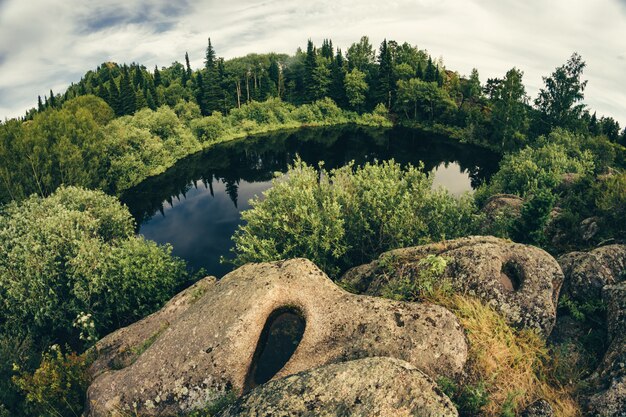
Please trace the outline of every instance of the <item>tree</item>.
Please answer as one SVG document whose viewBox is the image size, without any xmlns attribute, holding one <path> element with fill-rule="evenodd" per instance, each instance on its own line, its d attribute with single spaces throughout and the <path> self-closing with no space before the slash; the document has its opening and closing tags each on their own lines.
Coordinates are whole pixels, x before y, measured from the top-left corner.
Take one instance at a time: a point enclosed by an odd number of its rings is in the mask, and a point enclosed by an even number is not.
<svg viewBox="0 0 626 417">
<path fill-rule="evenodd" d="M 579 126 L 579 120 L 585 107 L 581 102 L 584 98 L 584 90 L 588 81 L 581 81 L 581 76 L 586 65 L 579 54 L 573 53 L 567 62 L 558 68 L 548 77 L 543 77 L 545 87 L 541 89 L 535 103 L 540 115 L 538 120 L 539 124 L 538 128 L 541 133 L 548 132 L 555 127 L 562 127 L 576 130 Z"/>
<path fill-rule="evenodd" d="M 523 144 L 524 135 L 528 127 L 528 121 L 526 108 L 528 99 L 526 95 L 525 88 L 522 82 L 523 72 L 515 68 L 511 68 L 506 74 L 504 79 L 496 79 L 490 81 L 490 93 L 492 102 L 492 106 L 491 122 L 493 130 L 493 140 L 502 151 L 508 150 L 518 147 Z"/>
<path fill-rule="evenodd" d="M 51 88 L 50 93 L 50 97 L 48 103 L 49 107 L 53 107 L 52 108 L 56 107 L 56 99 L 52 90 Z"/>
<path fill-rule="evenodd" d="M 134 113 L 137 109 L 136 102 L 136 94 L 131 84 L 128 69 L 128 67 L 124 66 L 122 71 L 122 75 L 120 81 L 120 91 L 119 91 L 121 110 L 121 114 L 125 115 L 129 115 Z"/>
<path fill-rule="evenodd" d="M 348 68 L 350 71 L 355 68 L 364 73 L 368 74 L 371 66 L 374 62 L 375 54 L 374 50 L 371 45 L 367 36 L 363 36 L 358 43 L 354 43 L 349 47 L 347 52 Z"/>
<path fill-rule="evenodd" d="M 38 107 L 37 107 L 39 112 L 43 111 L 44 109 L 44 108 L 41 97 L 42 96 L 38 95 Z"/>
<path fill-rule="evenodd" d="M 186 71 L 187 79 L 189 79 L 189 81 L 192 77 L 192 71 L 190 65 L 189 57 L 187 51 L 185 54 Z"/>
<path fill-rule="evenodd" d="M 398 81 L 398 104 L 408 118 L 409 110 L 412 110 L 413 115 L 413 119 L 417 119 L 419 115 L 425 116 L 429 121 L 433 122 L 437 116 L 444 114 L 448 110 L 454 108 L 455 104 L 444 90 L 438 87 L 436 82 L 427 82 L 414 78 L 406 81 L 402 80 Z"/>
<path fill-rule="evenodd" d="M 352 108 L 358 111 L 361 110 L 366 98 L 366 93 L 368 89 L 368 85 L 366 81 L 366 75 L 355 67 L 351 72 L 347 73 L 345 77 L 345 89 L 348 102 Z"/>
<path fill-rule="evenodd" d="M 392 100 L 395 96 L 396 84 L 394 74 L 394 67 L 393 65 L 391 51 L 387 43 L 386 38 L 381 45 L 378 60 L 379 66 L 377 84 L 377 92 L 376 96 L 377 102 L 385 104 L 388 109 L 390 109 L 392 105 Z"/>
<path fill-rule="evenodd" d="M 346 107 L 348 104 L 348 100 L 346 95 L 345 80 L 347 69 L 347 64 L 339 48 L 335 57 L 330 65 L 331 77 L 331 83 L 329 89 L 329 95 L 339 107 Z"/>
<path fill-rule="evenodd" d="M 215 67 L 216 57 L 215 51 L 211 43 L 211 39 L 209 37 L 208 40 L 208 45 L 206 50 L 205 61 L 205 67 L 206 69 L 210 69 Z"/>
</svg>

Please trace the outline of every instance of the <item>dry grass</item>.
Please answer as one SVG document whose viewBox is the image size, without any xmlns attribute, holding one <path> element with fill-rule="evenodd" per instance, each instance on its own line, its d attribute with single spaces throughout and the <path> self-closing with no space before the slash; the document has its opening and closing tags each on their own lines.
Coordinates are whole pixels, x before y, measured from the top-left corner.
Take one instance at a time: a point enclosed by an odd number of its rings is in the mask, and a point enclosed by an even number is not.
<svg viewBox="0 0 626 417">
<path fill-rule="evenodd" d="M 435 295 L 431 301 L 446 307 L 456 314 L 467 333 L 470 346 L 468 383 L 483 381 L 489 394 L 489 403 L 482 409 L 485 416 L 501 416 L 504 404 L 513 402 L 512 407 L 517 414 L 536 399 L 544 399 L 551 404 L 557 417 L 576 417 L 581 415 L 580 409 L 573 397 L 573 387 L 561 387 L 552 376 L 555 372 L 550 366 L 548 350 L 544 341 L 531 331 L 518 331 L 510 327 L 496 311 L 475 299 L 463 296 L 446 294 L 442 296 Z"/>
</svg>

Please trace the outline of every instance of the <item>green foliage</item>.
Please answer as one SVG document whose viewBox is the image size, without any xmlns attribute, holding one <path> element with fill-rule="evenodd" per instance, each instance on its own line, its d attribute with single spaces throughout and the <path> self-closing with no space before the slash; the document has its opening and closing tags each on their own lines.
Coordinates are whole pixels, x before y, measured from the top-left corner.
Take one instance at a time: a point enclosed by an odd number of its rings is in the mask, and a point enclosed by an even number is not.
<svg viewBox="0 0 626 417">
<path fill-rule="evenodd" d="M 585 175 L 593 171 L 594 167 L 593 158 L 590 152 L 585 151 L 576 156 L 571 156 L 567 149 L 563 145 L 550 143 L 537 148 L 527 147 L 516 153 L 505 155 L 500 164 L 500 170 L 493 176 L 489 185 L 478 192 L 478 198 L 483 201 L 486 196 L 497 193 L 515 194 L 524 197 L 543 189 L 554 191 L 562 183 L 564 174 L 568 173 Z"/>
<path fill-rule="evenodd" d="M 88 363 L 86 355 L 78 355 L 74 353 L 64 354 L 58 345 L 53 345 L 49 351 L 43 354 L 41 363 L 34 373 L 22 372 L 13 378 L 14 383 L 26 394 L 26 399 L 31 413 L 36 415 L 55 416 L 81 416 L 85 400 L 84 396 L 90 381 L 87 369 Z"/>
<path fill-rule="evenodd" d="M 366 99 L 366 94 L 368 87 L 368 85 L 365 79 L 366 77 L 365 73 L 361 72 L 355 67 L 351 72 L 347 73 L 344 80 L 345 85 L 344 85 L 348 102 L 353 109 L 357 110 L 361 109 Z"/>
<path fill-rule="evenodd" d="M 134 236 L 134 225 L 129 213 L 117 200 L 102 193 L 67 186 L 45 199 L 33 196 L 22 203 L 8 205 L 0 216 L 0 301 L 3 307 L 0 317 L 0 329 L 10 334 L 44 336 L 76 344 L 83 329 L 73 326 L 80 315 L 90 314 L 94 321 L 94 334 L 105 334 L 109 331 L 143 317 L 156 309 L 173 294 L 176 287 L 186 276 L 185 263 L 170 256 L 171 248 L 158 246 L 154 243 Z"/>
<path fill-rule="evenodd" d="M 546 241 L 544 229 L 554 206 L 556 199 L 554 195 L 550 190 L 544 189 L 540 189 L 527 200 L 523 205 L 521 211 L 521 215 L 513 224 L 512 236 L 515 241 L 541 246 L 545 245 Z"/>
<path fill-rule="evenodd" d="M 401 301 L 419 301 L 428 299 L 438 295 L 448 295 L 452 293 L 452 287 L 450 282 L 442 277 L 447 265 L 448 260 L 444 257 L 433 255 L 428 255 L 427 257 L 419 261 L 417 267 L 417 274 L 412 270 L 406 270 L 402 266 L 396 267 L 393 266 L 394 262 L 392 256 L 381 258 L 379 265 L 386 277 L 390 282 L 383 288 L 382 293 L 384 297 Z"/>
<path fill-rule="evenodd" d="M 356 167 L 352 164 L 332 171 L 318 170 L 297 160 L 284 177 L 274 180 L 273 187 L 265 192 L 263 197 L 251 200 L 252 209 L 242 212 L 243 223 L 233 237 L 235 244 L 235 264 L 275 260 L 294 257 L 307 257 L 331 275 L 352 266 L 366 262 L 390 249 L 469 234 L 475 227 L 474 205 L 470 198 L 456 199 L 443 190 L 431 190 L 432 180 L 417 168 L 410 166 L 404 169 L 393 161 Z"/>
<path fill-rule="evenodd" d="M 480 381 L 475 384 L 465 384 L 460 386 L 451 379 L 444 377 L 440 377 L 437 382 L 442 391 L 451 399 L 458 411 L 461 417 L 477 417 L 482 415 L 482 410 L 489 402 L 489 395 L 484 382 Z"/>
</svg>

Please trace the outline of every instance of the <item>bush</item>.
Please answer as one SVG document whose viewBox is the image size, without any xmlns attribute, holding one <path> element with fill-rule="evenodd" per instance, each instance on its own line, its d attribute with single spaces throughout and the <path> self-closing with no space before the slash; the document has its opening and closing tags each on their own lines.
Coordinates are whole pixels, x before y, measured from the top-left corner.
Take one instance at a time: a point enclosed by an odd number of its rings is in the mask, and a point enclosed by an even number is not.
<svg viewBox="0 0 626 417">
<path fill-rule="evenodd" d="M 420 169 L 410 166 L 405 169 L 393 161 L 356 167 L 352 164 L 332 171 L 317 170 L 297 159 L 283 178 L 274 180 L 273 187 L 264 193 L 264 197 L 251 200 L 252 209 L 242 212 L 243 224 L 232 237 L 235 243 L 235 264 L 275 260 L 296 257 L 305 257 L 313 261 L 331 276 L 349 267 L 369 261 L 387 250 L 470 234 L 476 229 L 475 208 L 470 198 L 457 199 L 442 190 L 432 190 L 432 180 Z"/>
<path fill-rule="evenodd" d="M 88 366 L 86 355 L 78 355 L 74 353 L 64 354 L 58 345 L 53 345 L 49 352 L 44 353 L 38 369 L 33 373 L 23 372 L 13 378 L 14 383 L 26 394 L 26 399 L 32 415 L 57 416 L 81 416 L 85 400 L 85 393 L 90 381 L 87 370 Z"/>
<path fill-rule="evenodd" d="M 63 343 L 69 342 L 77 347 L 80 330 L 72 325 L 79 315 L 91 313 L 94 320 L 96 333 L 102 334 L 138 319 L 155 310 L 170 297 L 186 275 L 184 262 L 172 257 L 170 248 L 134 237 L 134 224 L 129 212 L 114 198 L 100 192 L 69 187 L 61 188 L 48 198 L 31 197 L 19 205 L 14 203 L 6 207 L 0 216 L 0 304 L 4 307 L 0 314 L 0 330 L 9 334 L 28 335 L 39 337 L 48 336 Z"/>
<path fill-rule="evenodd" d="M 203 143 L 210 143 L 216 141 L 220 136 L 224 134 L 224 126 L 222 113 L 214 112 L 212 115 L 207 117 L 196 119 L 191 122 L 191 127 L 192 131 L 198 140 Z"/>
<path fill-rule="evenodd" d="M 516 153 L 506 155 L 501 162 L 499 171 L 492 177 L 488 186 L 480 189 L 477 193 L 477 199 L 483 203 L 489 196 L 498 193 L 515 194 L 524 197 L 545 189 L 554 193 L 563 180 L 563 175 L 567 173 L 585 175 L 590 174 L 594 168 L 593 158 L 590 152 L 584 151 L 578 156 L 570 156 L 566 148 L 559 144 L 547 144 L 538 148 L 527 147 Z"/>
</svg>

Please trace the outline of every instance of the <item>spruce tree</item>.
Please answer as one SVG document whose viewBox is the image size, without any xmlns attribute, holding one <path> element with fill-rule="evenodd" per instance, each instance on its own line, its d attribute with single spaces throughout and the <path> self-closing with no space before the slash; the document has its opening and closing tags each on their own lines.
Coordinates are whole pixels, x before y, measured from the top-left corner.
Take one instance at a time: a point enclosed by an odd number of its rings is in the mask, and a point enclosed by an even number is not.
<svg viewBox="0 0 626 417">
<path fill-rule="evenodd" d="M 136 94 L 131 84 L 129 77 L 128 67 L 124 65 L 123 69 L 122 74 L 120 81 L 120 102 L 122 114 L 127 115 L 133 114 L 137 110 L 136 103 Z"/>
<path fill-rule="evenodd" d="M 162 81 L 160 73 L 156 65 L 155 64 L 154 77 L 154 86 L 157 87 L 161 85 L 162 83 Z"/>
<path fill-rule="evenodd" d="M 187 79 L 191 79 L 192 77 L 192 71 L 190 66 L 190 62 L 188 54 L 188 52 L 186 52 L 185 55 L 186 71 Z"/>
<path fill-rule="evenodd" d="M 213 47 L 212 46 L 211 40 L 212 39 L 208 38 L 208 45 L 206 50 L 205 63 L 205 67 L 206 69 L 210 69 L 215 67 L 216 57 L 215 51 Z"/>
<path fill-rule="evenodd" d="M 304 80 L 305 102 L 310 102 L 314 101 L 317 95 L 317 86 L 315 82 L 316 56 L 316 51 L 313 44 L 309 38 L 307 45 L 307 50 L 305 59 L 304 72 Z"/>
<path fill-rule="evenodd" d="M 108 93 L 109 98 L 108 105 L 115 111 L 116 116 L 120 116 L 124 114 L 122 108 L 120 100 L 120 94 L 117 85 L 113 79 L 109 83 L 109 95 Z"/>
<path fill-rule="evenodd" d="M 416 73 L 416 78 L 420 79 L 424 79 L 424 72 L 423 67 L 421 61 L 419 61 L 417 66 Z"/>
<path fill-rule="evenodd" d="M 48 102 L 49 107 L 53 107 L 52 108 L 56 107 L 56 100 L 53 92 L 51 88 L 50 93 L 50 98 Z"/>
<path fill-rule="evenodd" d="M 38 111 L 41 112 L 45 109 L 44 108 L 41 97 L 39 94 L 38 99 Z"/>
<path fill-rule="evenodd" d="M 395 82 L 393 72 L 393 63 L 390 49 L 385 38 L 380 47 L 379 59 L 378 57 L 379 67 L 377 83 L 376 99 L 378 103 L 383 103 L 388 109 L 391 108 L 393 95 L 395 97 Z"/>
<path fill-rule="evenodd" d="M 436 70 L 431 57 L 429 57 L 426 69 L 424 73 L 424 81 L 428 82 L 432 82 L 437 80 Z"/>
<path fill-rule="evenodd" d="M 331 83 L 329 91 L 330 96 L 336 104 L 342 107 L 348 107 L 348 102 L 345 89 L 345 78 L 347 71 L 347 63 L 340 49 L 338 49 L 335 57 L 331 64 Z"/>
</svg>

